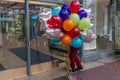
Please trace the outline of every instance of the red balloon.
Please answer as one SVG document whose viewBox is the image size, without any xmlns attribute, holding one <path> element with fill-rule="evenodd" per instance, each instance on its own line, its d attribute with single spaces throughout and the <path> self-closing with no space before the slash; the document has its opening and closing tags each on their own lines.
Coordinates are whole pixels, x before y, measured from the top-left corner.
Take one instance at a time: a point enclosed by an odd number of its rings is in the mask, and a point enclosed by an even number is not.
<svg viewBox="0 0 120 80">
<path fill-rule="evenodd" d="M 53 28 L 53 26 L 52 25 L 48 25 L 49 28 Z"/>
<path fill-rule="evenodd" d="M 51 22 L 54 28 L 61 28 L 63 23 L 62 24 L 62 19 L 57 15 L 53 15 L 51 18 Z"/>
<path fill-rule="evenodd" d="M 75 27 L 75 28 L 68 32 L 67 33 L 70 37 L 71 35 L 71 38 L 79 37 L 81 35 L 80 32 L 79 28 Z"/>
<path fill-rule="evenodd" d="M 70 8 L 72 13 L 78 13 L 78 12 L 80 9 L 80 5 L 79 1 L 75 0 L 73 0 L 70 4 Z"/>
<path fill-rule="evenodd" d="M 51 19 L 48 19 L 47 22 L 47 24 L 49 28 L 53 28 L 52 22 Z"/>
<path fill-rule="evenodd" d="M 48 19 L 47 22 L 47 24 L 52 25 L 51 19 Z"/>
</svg>

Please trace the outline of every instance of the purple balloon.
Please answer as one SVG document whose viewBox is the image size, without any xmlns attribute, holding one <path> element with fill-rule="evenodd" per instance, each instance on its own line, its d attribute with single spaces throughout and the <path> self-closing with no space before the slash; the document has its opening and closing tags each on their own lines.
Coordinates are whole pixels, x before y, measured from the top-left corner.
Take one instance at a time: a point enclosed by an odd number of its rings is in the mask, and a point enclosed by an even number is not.
<svg viewBox="0 0 120 80">
<path fill-rule="evenodd" d="M 78 14 L 80 18 L 80 19 L 85 18 L 86 18 L 88 14 L 86 10 L 80 10 L 78 13 Z"/>
<path fill-rule="evenodd" d="M 60 18 L 61 16 L 62 21 L 64 21 L 69 18 L 69 12 L 67 10 L 63 9 L 62 8 L 59 14 Z"/>
<path fill-rule="evenodd" d="M 60 28 L 61 31 L 65 34 L 66 34 L 66 31 L 62 28 L 64 27 Z"/>
<path fill-rule="evenodd" d="M 66 5 L 63 5 L 61 9 L 64 9 L 68 11 L 70 15 L 71 11 L 69 6 L 65 4 Z"/>
</svg>

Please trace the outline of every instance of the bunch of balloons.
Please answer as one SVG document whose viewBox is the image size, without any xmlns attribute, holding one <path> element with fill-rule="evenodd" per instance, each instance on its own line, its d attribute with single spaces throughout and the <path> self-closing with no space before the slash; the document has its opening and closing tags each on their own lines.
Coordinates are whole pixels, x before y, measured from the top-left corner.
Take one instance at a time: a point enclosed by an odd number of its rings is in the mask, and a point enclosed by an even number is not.
<svg viewBox="0 0 120 80">
<path fill-rule="evenodd" d="M 88 19 L 88 14 L 86 10 L 87 9 L 82 9 L 79 2 L 80 1 L 74 0 L 68 5 L 64 5 L 60 8 L 58 7 L 54 7 L 56 8 L 52 9 L 51 16 L 47 21 L 48 28 L 53 30 L 53 34 L 55 29 L 56 32 L 56 29 L 59 29 L 58 32 L 59 30 L 62 31 L 58 33 L 60 34 L 62 32 L 65 35 L 59 36 L 56 38 L 60 38 L 62 44 L 67 45 L 71 45 L 76 48 L 78 48 L 82 46 L 83 40 L 79 37 L 81 37 L 81 32 L 88 28 L 89 27 L 91 23 L 89 17 Z M 54 35 L 56 35 L 55 33 Z"/>
</svg>

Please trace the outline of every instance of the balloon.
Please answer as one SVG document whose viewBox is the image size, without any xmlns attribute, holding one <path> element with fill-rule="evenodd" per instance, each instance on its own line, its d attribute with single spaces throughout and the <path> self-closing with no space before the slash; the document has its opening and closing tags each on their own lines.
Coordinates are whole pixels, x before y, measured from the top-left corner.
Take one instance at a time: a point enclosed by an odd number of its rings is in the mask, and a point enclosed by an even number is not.
<svg viewBox="0 0 120 80">
<path fill-rule="evenodd" d="M 39 18 L 40 22 L 40 31 L 44 31 L 48 28 L 47 27 L 46 21 L 45 21 L 41 18 Z"/>
<path fill-rule="evenodd" d="M 66 34 L 66 31 L 62 28 L 64 27 L 60 28 L 61 31 L 65 34 Z"/>
<path fill-rule="evenodd" d="M 61 40 L 62 44 L 66 45 L 70 44 L 72 40 L 70 36 L 68 35 L 66 35 L 62 37 Z"/>
<path fill-rule="evenodd" d="M 82 33 L 81 36 L 78 37 L 82 40 L 84 40 L 84 35 Z"/>
<path fill-rule="evenodd" d="M 71 38 L 79 37 L 80 35 L 80 31 L 76 26 L 75 28 L 68 32 L 67 33 L 70 37 L 71 35 Z"/>
<path fill-rule="evenodd" d="M 50 39 L 50 44 L 58 44 L 62 41 L 59 39 L 52 39 L 51 41 Z"/>
<path fill-rule="evenodd" d="M 51 19 L 48 19 L 47 22 L 47 24 L 49 28 L 53 28 Z"/>
<path fill-rule="evenodd" d="M 54 15 L 58 15 L 60 11 L 60 8 L 58 7 L 55 8 L 54 7 L 51 14 Z"/>
<path fill-rule="evenodd" d="M 96 39 L 97 37 L 95 34 L 90 32 L 91 33 L 87 33 L 87 35 L 84 35 L 84 42 L 89 43 Z"/>
<path fill-rule="evenodd" d="M 38 14 L 40 22 L 40 31 L 43 31 L 47 29 L 47 27 L 51 27 L 53 27 L 49 24 L 47 22 L 51 15 L 51 10 L 49 9 L 44 9 L 43 12 L 41 12 Z M 48 24 L 48 26 L 46 25 Z M 35 17 L 34 16 L 34 18 L 35 18 Z"/>
<path fill-rule="evenodd" d="M 70 8 L 72 13 L 78 13 L 78 12 L 80 9 L 80 5 L 79 1 L 75 0 L 73 0 L 70 4 Z"/>
<path fill-rule="evenodd" d="M 51 9 L 46 9 L 44 10 L 38 14 L 39 18 L 41 18 L 46 21 L 51 17 Z"/>
<path fill-rule="evenodd" d="M 80 18 L 80 19 L 85 18 L 86 18 L 88 14 L 86 10 L 83 9 L 79 11 L 78 14 Z"/>
<path fill-rule="evenodd" d="M 62 20 L 59 16 L 55 15 L 54 14 L 51 18 L 51 22 L 54 28 L 61 28 L 62 26 Z"/>
<path fill-rule="evenodd" d="M 61 16 L 62 21 L 64 21 L 69 18 L 69 12 L 67 10 L 63 9 L 62 8 L 59 14 L 60 18 Z"/>
<path fill-rule="evenodd" d="M 59 38 L 63 37 L 65 34 L 62 32 L 60 32 Z"/>
<path fill-rule="evenodd" d="M 94 28 L 94 24 L 91 23 L 89 28 L 88 27 L 88 31 L 90 29 L 93 29 Z"/>
<path fill-rule="evenodd" d="M 95 25 L 91 23 L 90 26 L 83 31 L 81 32 L 84 34 L 88 33 L 93 30 L 94 26 Z"/>
<path fill-rule="evenodd" d="M 74 28 L 74 24 L 72 20 L 68 19 L 63 22 L 63 27 L 65 31 L 70 31 Z"/>
<path fill-rule="evenodd" d="M 77 26 L 79 22 L 80 18 L 79 18 L 78 14 L 73 13 L 73 14 L 70 15 L 70 20 L 72 20 L 73 21 L 75 26 Z"/>
<path fill-rule="evenodd" d="M 88 14 L 88 18 L 92 18 L 92 10 L 90 8 L 86 10 Z"/>
<path fill-rule="evenodd" d="M 47 36 L 51 39 L 54 39 L 62 37 L 61 36 L 60 32 L 61 33 L 60 29 L 47 29 L 46 32 Z"/>
<path fill-rule="evenodd" d="M 90 26 L 90 20 L 88 18 L 84 18 L 79 21 L 79 25 L 78 26 L 80 30 L 84 30 Z"/>
<path fill-rule="evenodd" d="M 83 41 L 79 38 L 78 37 L 73 39 L 72 40 L 71 44 L 74 48 L 78 48 L 82 46 Z"/>
<path fill-rule="evenodd" d="M 69 14 L 71 13 L 70 8 L 69 6 L 65 4 L 66 5 L 63 5 L 61 9 L 65 9 L 66 10 L 70 13 Z"/>
</svg>

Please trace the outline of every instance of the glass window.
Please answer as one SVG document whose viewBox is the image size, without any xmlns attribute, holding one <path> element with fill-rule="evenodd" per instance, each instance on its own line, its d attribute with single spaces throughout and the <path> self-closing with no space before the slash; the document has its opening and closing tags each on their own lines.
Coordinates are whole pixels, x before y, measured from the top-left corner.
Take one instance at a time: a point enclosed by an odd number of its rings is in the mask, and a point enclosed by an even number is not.
<svg viewBox="0 0 120 80">
<path fill-rule="evenodd" d="M 116 32 L 115 35 L 116 33 L 115 39 L 116 40 L 115 43 L 116 41 L 115 46 L 116 49 L 120 49 L 120 25 L 119 20 L 120 22 L 120 16 L 118 11 L 117 13 L 117 23 Z"/>
<path fill-rule="evenodd" d="M 27 63 L 26 54 L 28 53 L 26 53 L 25 34 L 25 24 L 24 26 L 25 22 L 25 14 L 21 13 L 19 13 L 19 9 L 20 11 L 23 7 L 24 9 L 24 4 L 12 2 L 8 2 L 0 1 L 0 71 L 12 69 L 16 70 L 16 71 L 17 72 L 13 74 L 21 74 L 22 71 L 26 76 L 26 61 Z M 17 71 L 18 68 L 21 69 L 21 73 L 20 71 Z M 24 67 L 24 71 L 23 69 Z"/>
<path fill-rule="evenodd" d="M 113 16 L 112 11 L 113 11 L 113 7 L 111 8 L 108 7 L 109 3 L 108 5 L 108 2 L 99 0 L 95 1 L 96 0 L 90 0 L 85 2 L 85 7 L 89 10 L 91 10 L 91 16 L 90 14 L 91 21 L 94 25 L 93 32 L 97 35 L 97 39 L 90 43 L 84 43 L 84 47 L 85 53 L 83 54 L 89 54 L 93 52 L 95 52 L 95 53 L 99 51 L 107 50 L 111 50 L 112 48 L 113 43 L 112 42 L 113 38 L 112 34 L 113 36 L 112 32 L 113 28 L 111 22 L 112 24 L 112 19 L 114 18 L 110 16 Z M 102 10 L 101 8 L 102 6 Z"/>
</svg>

